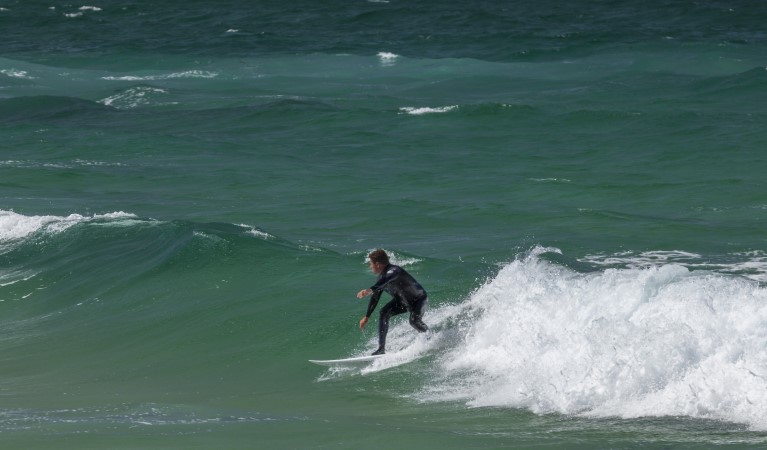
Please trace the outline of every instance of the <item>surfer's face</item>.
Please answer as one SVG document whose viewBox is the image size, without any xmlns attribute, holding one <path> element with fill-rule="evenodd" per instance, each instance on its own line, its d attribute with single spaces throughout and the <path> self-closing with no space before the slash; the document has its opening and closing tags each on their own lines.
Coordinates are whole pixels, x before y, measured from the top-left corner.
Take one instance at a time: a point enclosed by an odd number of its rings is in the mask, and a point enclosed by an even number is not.
<svg viewBox="0 0 767 450">
<path fill-rule="evenodd" d="M 373 261 L 370 261 L 369 265 L 371 270 L 374 274 L 380 274 L 383 269 L 384 268 L 382 264 L 378 263 L 374 263 Z"/>
</svg>

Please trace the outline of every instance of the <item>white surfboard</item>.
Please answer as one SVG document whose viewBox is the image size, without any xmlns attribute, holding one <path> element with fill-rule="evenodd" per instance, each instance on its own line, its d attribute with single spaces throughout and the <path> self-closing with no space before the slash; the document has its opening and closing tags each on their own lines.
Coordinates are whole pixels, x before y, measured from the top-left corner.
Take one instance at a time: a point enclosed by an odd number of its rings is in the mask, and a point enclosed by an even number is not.
<svg viewBox="0 0 767 450">
<path fill-rule="evenodd" d="M 333 367 L 351 367 L 365 365 L 386 355 L 371 355 L 367 356 L 364 356 L 340 359 L 328 360 L 309 360 L 309 362 L 320 365 L 328 366 Z"/>
</svg>

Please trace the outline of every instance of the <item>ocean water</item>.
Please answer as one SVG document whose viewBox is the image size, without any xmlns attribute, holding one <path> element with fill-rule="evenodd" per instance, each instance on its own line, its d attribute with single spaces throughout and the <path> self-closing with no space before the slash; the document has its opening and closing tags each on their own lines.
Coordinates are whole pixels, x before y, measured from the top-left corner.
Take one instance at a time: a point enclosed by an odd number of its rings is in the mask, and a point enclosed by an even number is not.
<svg viewBox="0 0 767 450">
<path fill-rule="evenodd" d="M 0 443 L 7 449 L 380 449 L 634 449 L 764 448 L 767 444 L 767 109 L 767 5 L 761 2 L 687 1 L 363 1 L 155 2 L 131 0 L 72 3 L 8 0 L 0 3 Z M 388 356 L 364 368 L 329 370 L 306 361 L 369 354 L 376 346 L 376 315 L 363 333 L 356 328 L 367 306 L 354 293 L 373 283 L 364 255 L 383 247 L 430 291 L 429 335 L 417 334 L 402 316 L 393 320 Z"/>
</svg>

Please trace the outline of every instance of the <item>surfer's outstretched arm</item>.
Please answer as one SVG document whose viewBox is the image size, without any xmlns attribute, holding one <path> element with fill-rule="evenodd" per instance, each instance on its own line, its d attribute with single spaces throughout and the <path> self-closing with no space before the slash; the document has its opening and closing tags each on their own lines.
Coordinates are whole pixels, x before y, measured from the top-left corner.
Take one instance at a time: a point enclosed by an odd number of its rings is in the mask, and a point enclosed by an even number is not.
<svg viewBox="0 0 767 450">
<path fill-rule="evenodd" d="M 361 298 L 360 299 L 364 298 L 373 293 L 373 289 L 364 289 L 358 292 L 357 293 L 357 298 Z M 366 325 L 368 324 L 368 319 L 370 319 L 370 317 L 366 316 L 361 319 L 360 320 L 360 331 L 364 330 Z"/>
<path fill-rule="evenodd" d="M 372 294 L 374 292 L 370 289 L 363 289 L 357 293 L 357 298 L 360 299 Z M 359 325 L 360 330 L 364 330 L 365 327 L 370 317 L 366 316 L 360 320 Z"/>
<path fill-rule="evenodd" d="M 371 289 L 367 289 L 359 292 L 358 294 L 358 298 L 364 298 L 364 296 L 369 294 L 359 295 L 368 292 L 373 294 L 369 302 L 366 314 L 360 321 L 359 325 L 361 330 L 363 330 L 369 319 L 376 307 L 380 298 L 382 291 L 374 291 Z"/>
</svg>

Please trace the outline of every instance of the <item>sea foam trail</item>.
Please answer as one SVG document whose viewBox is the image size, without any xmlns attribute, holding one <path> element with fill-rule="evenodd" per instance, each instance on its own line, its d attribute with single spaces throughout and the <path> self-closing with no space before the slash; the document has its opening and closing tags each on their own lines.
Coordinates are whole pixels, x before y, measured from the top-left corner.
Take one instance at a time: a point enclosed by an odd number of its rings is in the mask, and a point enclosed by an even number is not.
<svg viewBox="0 0 767 450">
<path fill-rule="evenodd" d="M 581 274 L 531 255 L 509 264 L 461 304 L 437 309 L 425 321 L 453 334 L 454 343 L 441 354 L 434 369 L 438 379 L 418 395 L 429 401 L 464 401 L 471 407 L 494 406 L 525 408 L 537 413 L 557 413 L 604 417 L 685 416 L 742 423 L 756 430 L 767 430 L 767 291 L 750 280 L 712 273 L 694 272 L 675 264 L 646 269 L 610 269 L 603 272 Z"/>
</svg>

